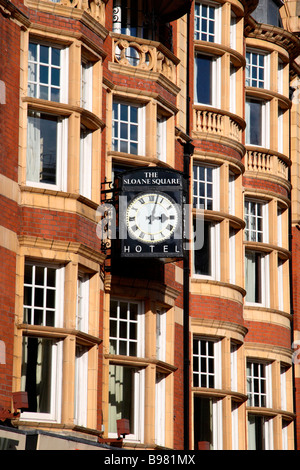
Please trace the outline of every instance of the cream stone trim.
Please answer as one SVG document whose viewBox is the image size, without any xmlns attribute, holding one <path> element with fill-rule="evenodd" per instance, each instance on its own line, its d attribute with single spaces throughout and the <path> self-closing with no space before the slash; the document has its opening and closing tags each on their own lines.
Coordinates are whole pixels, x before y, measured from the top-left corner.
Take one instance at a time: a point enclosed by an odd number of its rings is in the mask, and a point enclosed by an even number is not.
<svg viewBox="0 0 300 470">
<path fill-rule="evenodd" d="M 178 86 L 173 83 L 161 73 L 150 71 L 145 71 L 141 69 L 134 69 L 133 67 L 129 66 L 122 65 L 116 64 L 109 62 L 109 71 L 120 74 L 125 74 L 128 76 L 133 76 L 143 80 L 151 80 L 157 83 L 163 87 L 172 94 L 176 96 L 180 90 Z"/>
<path fill-rule="evenodd" d="M 223 44 L 217 43 L 212 43 L 200 40 L 194 40 L 194 48 L 195 52 L 206 52 L 214 55 L 215 56 L 221 56 L 227 54 L 230 56 L 230 60 L 235 66 L 240 67 L 245 67 L 246 63 L 245 57 L 239 52 Z"/>
<path fill-rule="evenodd" d="M 25 5 L 33 9 L 66 17 L 76 19 L 83 22 L 87 26 L 94 32 L 100 36 L 104 40 L 108 34 L 108 30 L 103 26 L 105 25 L 98 22 L 91 14 L 84 10 L 70 6 L 60 4 L 41 0 L 26 0 Z M 104 22 L 104 19 L 100 20 Z M 101 3 L 105 3 L 101 1 Z"/>
<path fill-rule="evenodd" d="M 78 262 L 80 259 L 80 264 L 94 271 L 99 271 L 99 265 L 103 264 L 106 257 L 104 254 L 87 247 L 80 243 L 63 241 L 27 236 L 20 236 L 18 238 L 20 246 L 20 254 L 28 257 L 49 259 L 53 261 L 58 261 L 63 262 L 74 261 Z M 96 264 L 91 264 L 92 261 Z"/>
<path fill-rule="evenodd" d="M 290 200 L 286 197 L 278 193 L 268 190 L 252 188 L 245 188 L 245 197 L 253 197 L 263 199 L 267 201 L 271 201 L 272 199 L 280 201 L 286 208 L 290 208 Z"/>
<path fill-rule="evenodd" d="M 229 164 L 229 168 L 235 173 L 240 174 L 244 174 L 245 168 L 243 162 L 239 160 L 228 155 L 218 153 L 214 152 L 203 151 L 199 149 L 195 148 L 192 158 L 194 163 L 198 163 L 205 162 L 220 165 L 227 163 Z"/>
<path fill-rule="evenodd" d="M 291 252 L 288 250 L 280 246 L 267 243 L 257 242 L 245 241 L 243 242 L 245 249 L 252 249 L 252 250 L 264 252 L 269 253 L 276 251 L 281 254 L 281 257 L 286 259 L 290 259 L 291 257 Z"/>
<path fill-rule="evenodd" d="M 247 328 L 239 324 L 226 321 L 212 319 L 198 318 L 191 317 L 191 324 L 190 329 L 191 333 L 196 335 L 200 335 L 223 338 L 230 338 L 240 343 L 244 343 L 246 333 L 248 332 Z"/>
<path fill-rule="evenodd" d="M 291 349 L 286 348 L 272 345 L 252 342 L 245 342 L 244 346 L 245 348 L 245 358 L 249 359 L 253 358 L 271 361 L 280 361 L 285 363 L 288 365 L 292 365 L 292 354 Z"/>
<path fill-rule="evenodd" d="M 0 225 L 0 247 L 4 248 L 15 253 L 17 253 L 18 249 L 18 238 L 16 233 Z"/>
<path fill-rule="evenodd" d="M 49 189 L 38 188 L 27 186 L 21 186 L 20 205 L 24 207 L 30 207 L 50 210 L 59 212 L 70 213 L 83 217 L 93 222 L 98 222 L 97 217 L 97 211 L 98 205 L 92 201 L 74 193 L 56 191 Z M 95 235 L 96 237 L 96 230 Z"/>
<path fill-rule="evenodd" d="M 125 298 L 145 300 L 149 299 L 154 300 L 159 303 L 162 307 L 167 308 L 173 307 L 176 299 L 180 293 L 178 290 L 168 286 L 163 285 L 154 281 L 151 281 L 139 279 L 133 279 L 128 282 L 128 279 L 119 279 L 118 284 L 112 284 L 111 289 L 111 295 L 113 296 Z"/>
<path fill-rule="evenodd" d="M 196 277 L 192 277 L 190 284 L 190 293 L 196 295 L 202 295 L 220 298 L 236 302 L 243 306 L 243 299 L 245 295 L 245 290 L 240 286 L 218 281 L 216 281 L 205 279 L 201 279 Z"/>
<path fill-rule="evenodd" d="M 18 183 L 9 178 L 2 174 L 0 174 L 0 195 L 1 195 L 17 203 L 21 202 L 20 201 L 20 191 Z"/>
<path fill-rule="evenodd" d="M 281 310 L 262 308 L 264 307 L 253 307 L 245 305 L 244 310 L 244 320 L 248 321 L 252 321 L 266 323 L 280 326 L 286 328 L 290 330 L 291 329 L 292 315 L 287 312 L 279 311 Z"/>
<path fill-rule="evenodd" d="M 175 306 L 174 309 L 174 323 L 176 323 L 182 326 L 183 326 L 183 322 L 184 310 L 182 308 Z"/>
</svg>

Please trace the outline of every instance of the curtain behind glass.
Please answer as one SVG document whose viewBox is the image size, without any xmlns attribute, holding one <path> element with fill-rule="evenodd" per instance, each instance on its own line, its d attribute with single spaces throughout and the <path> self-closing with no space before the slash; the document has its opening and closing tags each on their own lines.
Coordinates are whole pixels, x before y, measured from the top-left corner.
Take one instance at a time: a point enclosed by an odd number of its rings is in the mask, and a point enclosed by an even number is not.
<svg viewBox="0 0 300 470">
<path fill-rule="evenodd" d="M 133 412 L 132 414 L 134 389 L 133 382 L 133 369 L 127 367 L 111 365 L 109 369 L 109 420 L 108 431 L 111 433 L 117 433 L 117 425 L 116 421 L 119 419 L 129 419 L 130 423 L 130 432 L 133 433 Z"/>
<path fill-rule="evenodd" d="M 51 352 L 52 348 L 52 340 L 32 337 L 23 337 L 23 344 L 22 371 L 21 386 L 22 390 L 28 392 L 28 412 L 46 413 L 50 413 L 51 409 L 51 384 L 52 356 Z"/>
</svg>

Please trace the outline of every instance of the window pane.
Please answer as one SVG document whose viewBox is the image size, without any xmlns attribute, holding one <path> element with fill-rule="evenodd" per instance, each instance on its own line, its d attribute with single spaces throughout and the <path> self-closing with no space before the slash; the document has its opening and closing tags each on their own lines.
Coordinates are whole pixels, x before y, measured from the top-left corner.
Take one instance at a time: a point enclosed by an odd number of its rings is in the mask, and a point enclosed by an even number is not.
<svg viewBox="0 0 300 470">
<path fill-rule="evenodd" d="M 197 55 L 195 61 L 196 76 L 195 91 L 195 102 L 200 103 L 212 105 L 212 58 L 208 56 Z"/>
<path fill-rule="evenodd" d="M 28 408 L 26 411 L 32 412 L 49 413 L 51 410 L 51 379 L 52 357 L 52 341 L 48 339 L 29 337 L 24 337 L 23 342 L 22 382 L 22 390 L 27 392 L 28 396 Z"/>
</svg>

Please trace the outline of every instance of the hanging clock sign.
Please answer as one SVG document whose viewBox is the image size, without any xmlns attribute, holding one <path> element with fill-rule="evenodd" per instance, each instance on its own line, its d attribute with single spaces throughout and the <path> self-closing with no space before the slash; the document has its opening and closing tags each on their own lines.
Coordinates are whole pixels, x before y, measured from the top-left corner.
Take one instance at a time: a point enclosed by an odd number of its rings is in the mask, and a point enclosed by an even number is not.
<svg viewBox="0 0 300 470">
<path fill-rule="evenodd" d="M 182 238 L 183 216 L 183 204 L 185 188 L 185 180 L 181 172 L 170 169 L 146 167 L 119 174 L 119 234 L 122 257 L 144 257 L 179 258 L 183 256 L 183 242 Z"/>
</svg>

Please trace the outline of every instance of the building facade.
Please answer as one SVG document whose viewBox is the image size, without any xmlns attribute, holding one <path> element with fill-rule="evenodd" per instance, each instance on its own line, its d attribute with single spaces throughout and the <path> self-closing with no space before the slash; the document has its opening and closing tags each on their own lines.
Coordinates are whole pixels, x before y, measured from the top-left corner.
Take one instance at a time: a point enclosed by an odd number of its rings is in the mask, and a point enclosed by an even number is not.
<svg viewBox="0 0 300 470">
<path fill-rule="evenodd" d="M 7 444 L 11 435 L 19 442 L 38 431 L 40 446 L 66 447 L 90 446 L 101 449 L 116 445 L 118 420 L 127 419 L 130 426 L 120 444 L 127 449 L 295 450 L 300 437 L 300 375 L 297 349 L 300 344 L 298 252 L 300 219 L 298 182 L 299 164 L 299 2 L 272 0 L 187 1 L 95 0 L 0 0 L 0 42 L 1 182 L 0 249 L 2 258 L 0 317 L 0 439 Z M 204 242 L 198 246 L 190 239 L 182 258 L 121 257 L 118 239 L 122 212 L 118 213 L 118 177 L 128 171 L 145 168 L 178 171 L 187 181 L 185 216 L 191 227 L 201 226 Z M 28 401 L 11 412 L 13 395 L 25 391 Z"/>
</svg>

